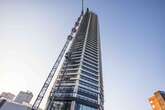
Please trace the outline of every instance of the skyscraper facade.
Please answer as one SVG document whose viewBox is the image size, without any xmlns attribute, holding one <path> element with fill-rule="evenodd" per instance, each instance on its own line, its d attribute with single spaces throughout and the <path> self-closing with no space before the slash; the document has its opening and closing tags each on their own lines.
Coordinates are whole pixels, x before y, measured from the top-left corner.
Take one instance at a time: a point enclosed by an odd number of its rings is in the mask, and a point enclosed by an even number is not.
<svg viewBox="0 0 165 110">
<path fill-rule="evenodd" d="M 103 84 L 102 71 L 101 57 L 100 38 L 98 16 L 94 13 L 90 11 L 87 9 L 86 13 L 84 14 L 79 27 L 71 45 L 67 56 L 65 59 L 63 64 L 57 77 L 49 97 L 47 103 L 46 109 L 49 110 L 104 110 L 103 104 L 104 104 Z"/>
<path fill-rule="evenodd" d="M 158 91 L 153 94 L 155 95 L 151 97 L 150 96 L 149 101 L 151 105 L 153 110 L 165 110 L 165 92 L 163 91 Z"/>
</svg>

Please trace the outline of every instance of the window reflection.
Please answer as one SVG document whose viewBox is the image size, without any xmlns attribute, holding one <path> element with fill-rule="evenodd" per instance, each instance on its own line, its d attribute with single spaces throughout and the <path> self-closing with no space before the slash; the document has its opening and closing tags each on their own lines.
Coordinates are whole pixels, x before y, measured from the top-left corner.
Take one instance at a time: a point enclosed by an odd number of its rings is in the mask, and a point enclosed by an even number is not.
<svg viewBox="0 0 165 110">
<path fill-rule="evenodd" d="M 80 104 L 80 106 L 79 110 L 98 110 L 96 109 L 95 108 L 84 105 Z"/>
</svg>

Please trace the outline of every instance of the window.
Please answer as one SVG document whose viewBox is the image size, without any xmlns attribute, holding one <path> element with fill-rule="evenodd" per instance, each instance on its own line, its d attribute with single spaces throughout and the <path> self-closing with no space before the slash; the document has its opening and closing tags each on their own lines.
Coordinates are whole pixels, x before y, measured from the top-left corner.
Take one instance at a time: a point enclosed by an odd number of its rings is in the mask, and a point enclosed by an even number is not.
<svg viewBox="0 0 165 110">
<path fill-rule="evenodd" d="M 88 47 L 89 48 L 84 49 L 91 52 L 94 54 L 97 54 L 97 51 L 92 49 Z"/>
<path fill-rule="evenodd" d="M 97 110 L 97 109 L 92 107 L 80 104 L 79 105 L 79 110 Z"/>
<path fill-rule="evenodd" d="M 95 84 L 98 84 L 98 81 L 92 79 L 85 76 L 80 75 L 80 78 L 86 80 Z"/>
<path fill-rule="evenodd" d="M 56 92 L 61 93 L 72 93 L 74 91 L 74 87 L 59 87 L 58 90 L 56 86 Z"/>
<path fill-rule="evenodd" d="M 81 80 L 78 82 L 82 85 L 92 88 L 96 90 L 98 90 L 98 87 L 88 83 Z"/>
<path fill-rule="evenodd" d="M 78 90 L 79 89 L 80 89 L 90 93 L 94 95 L 97 95 L 98 93 L 98 92 L 94 90 L 88 89 L 84 87 L 79 86 Z"/>
<path fill-rule="evenodd" d="M 98 45 L 87 41 L 87 45 L 94 47 L 96 47 Z"/>
<path fill-rule="evenodd" d="M 62 68 L 73 69 L 75 69 L 79 67 L 79 65 L 73 65 L 75 66 L 71 65 L 69 65 L 65 67 Z"/>
<path fill-rule="evenodd" d="M 97 63 L 91 62 L 93 61 L 87 60 L 85 57 L 84 60 L 85 61 L 96 66 L 98 66 Z"/>
<path fill-rule="evenodd" d="M 77 57 L 81 57 L 81 54 L 73 54 L 72 53 L 71 58 Z"/>
<path fill-rule="evenodd" d="M 98 68 L 96 68 L 96 67 L 91 65 L 84 62 L 83 61 L 83 65 L 84 65 L 91 68 L 95 70 L 98 70 Z"/>
<path fill-rule="evenodd" d="M 88 76 L 98 79 L 98 76 L 92 74 L 88 72 L 82 70 L 81 73 Z"/>
<path fill-rule="evenodd" d="M 92 53 L 85 52 L 85 54 L 95 59 L 98 59 L 95 54 L 90 54 Z"/>
<path fill-rule="evenodd" d="M 93 99 L 97 101 L 98 97 L 98 94 L 94 93 L 91 92 L 86 90 L 87 89 L 83 89 L 79 88 L 78 90 L 78 94 L 82 95 L 89 98 Z"/>
<path fill-rule="evenodd" d="M 54 105 L 50 107 L 52 107 L 51 110 L 70 110 L 71 104 L 71 102 L 69 101 L 62 102 L 58 101 L 56 101 L 52 104 Z"/>
<path fill-rule="evenodd" d="M 93 73 L 97 74 L 98 72 L 87 67 L 83 66 L 82 65 L 82 69 L 86 70 Z"/>
<path fill-rule="evenodd" d="M 66 73 L 75 73 L 79 70 L 67 70 Z M 61 72 L 63 72 L 62 70 Z"/>
<path fill-rule="evenodd" d="M 84 57 L 96 63 L 99 62 L 97 60 L 92 57 L 90 57 L 86 55 L 84 55 Z"/>
</svg>

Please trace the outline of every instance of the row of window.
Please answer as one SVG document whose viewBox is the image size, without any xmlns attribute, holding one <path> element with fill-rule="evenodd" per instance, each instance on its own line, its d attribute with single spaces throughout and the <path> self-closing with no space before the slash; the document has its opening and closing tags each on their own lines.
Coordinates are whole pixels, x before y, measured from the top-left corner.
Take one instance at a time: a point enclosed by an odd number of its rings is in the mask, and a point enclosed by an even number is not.
<svg viewBox="0 0 165 110">
<path fill-rule="evenodd" d="M 80 48 L 79 50 L 77 49 L 78 50 L 74 49 L 69 50 L 73 52 L 72 53 L 78 52 L 82 52 L 82 50 Z"/>
<path fill-rule="evenodd" d="M 92 40 L 87 39 L 87 45 L 90 45 L 92 47 L 97 47 L 97 43 L 95 42 L 90 41 Z"/>
<path fill-rule="evenodd" d="M 71 53 L 73 54 L 71 55 L 77 54 L 81 54 L 83 52 L 81 51 L 75 51 Z"/>
<path fill-rule="evenodd" d="M 69 69 L 75 69 L 79 67 L 79 65 L 66 65 L 68 66 L 63 66 L 63 70 L 64 68 Z"/>
<path fill-rule="evenodd" d="M 78 72 L 78 69 L 73 69 L 75 70 L 66 70 L 67 75 L 69 73 L 74 73 Z M 63 72 L 62 70 L 61 72 Z"/>
<path fill-rule="evenodd" d="M 85 54 L 97 60 L 99 59 L 94 55 L 96 54 L 92 54 L 86 51 Z"/>
<path fill-rule="evenodd" d="M 64 88 L 61 87 L 59 88 L 55 88 L 55 92 L 58 93 L 70 93 L 74 91 L 74 88 L 68 88 L 62 87 Z"/>
<path fill-rule="evenodd" d="M 96 47 L 97 46 L 97 42 L 96 41 L 92 41 L 95 39 L 92 40 L 88 39 L 87 42 L 87 44 L 92 45 Z"/>
<path fill-rule="evenodd" d="M 57 80 L 56 83 L 57 85 L 60 84 L 73 83 L 73 84 L 76 83 L 76 80 L 70 80 L 66 81 L 62 80 L 64 81 Z"/>
<path fill-rule="evenodd" d="M 93 58 L 86 55 L 84 55 L 84 57 L 96 63 L 99 62 L 97 60 Z"/>
<path fill-rule="evenodd" d="M 89 44 L 89 42 L 93 44 L 97 44 L 97 39 L 96 38 L 98 37 L 93 36 L 89 36 L 87 40 L 88 42 Z"/>
<path fill-rule="evenodd" d="M 84 46 L 80 45 L 77 45 L 73 47 L 70 49 L 75 49 L 82 48 Z"/>
<path fill-rule="evenodd" d="M 98 84 L 98 81 L 92 79 L 82 75 L 80 75 L 80 78 L 84 80 L 86 80 L 92 83 L 97 84 Z"/>
<path fill-rule="evenodd" d="M 79 57 L 75 58 L 77 57 L 73 58 L 72 59 L 71 63 L 75 62 L 80 61 L 81 58 Z"/>
<path fill-rule="evenodd" d="M 70 102 L 66 101 L 54 101 L 51 107 L 50 105 L 47 110 L 70 110 L 71 104 L 71 100 Z M 50 107 L 52 108 L 49 108 Z"/>
<path fill-rule="evenodd" d="M 99 65 L 97 63 L 92 61 L 85 58 L 84 57 L 84 61 L 89 63 L 97 67 Z"/>
<path fill-rule="evenodd" d="M 75 38 L 74 43 L 73 41 L 72 46 L 75 45 L 83 44 L 83 41 L 81 41 L 85 38 L 82 39 L 82 38 L 79 37 L 81 36 L 77 36 L 80 38 Z"/>
<path fill-rule="evenodd" d="M 84 105 L 80 104 L 79 106 L 79 110 L 98 110 L 95 108 Z"/>
<path fill-rule="evenodd" d="M 90 93 L 79 89 L 78 92 L 79 95 L 82 95 L 89 98 L 96 100 L 98 99 L 98 96 L 96 95 L 94 95 Z"/>
<path fill-rule="evenodd" d="M 82 65 L 82 69 L 85 70 L 86 70 L 95 74 L 98 74 L 98 72 L 87 67 L 83 66 Z"/>
<path fill-rule="evenodd" d="M 90 64 L 83 62 L 83 66 L 84 65 L 91 68 L 95 70 L 98 70 L 98 68 L 94 66 L 93 66 Z"/>
<path fill-rule="evenodd" d="M 86 97 L 82 95 L 77 94 L 76 98 L 77 97 L 79 99 L 88 103 L 89 102 L 93 103 L 98 104 L 98 100 L 93 99 Z M 92 103 L 92 105 L 93 105 L 93 104 Z"/>
<path fill-rule="evenodd" d="M 81 42 L 77 42 L 73 43 L 71 48 L 83 46 L 83 43 Z"/>
<path fill-rule="evenodd" d="M 93 89 L 98 90 L 98 87 L 91 84 L 83 81 L 81 80 L 80 79 L 79 84 L 89 87 Z"/>
<path fill-rule="evenodd" d="M 84 35 L 80 35 L 76 37 L 74 42 L 77 43 L 77 42 L 81 44 L 83 44 L 85 37 L 84 39 Z"/>
<path fill-rule="evenodd" d="M 73 51 L 82 51 L 82 48 L 75 48 L 73 49 L 71 50 Z"/>
<path fill-rule="evenodd" d="M 70 80 L 70 78 L 77 78 L 77 74 L 65 74 L 65 76 L 64 76 L 61 74 L 59 74 L 58 78 L 62 79 L 60 78 L 62 78 L 66 80 L 68 80 L 66 79 Z"/>
<path fill-rule="evenodd" d="M 79 89 L 80 89 L 84 91 L 89 92 L 91 94 L 96 95 L 94 96 L 98 95 L 98 92 L 96 91 L 94 91 L 90 89 L 84 88 L 86 87 L 79 86 L 78 90 Z"/>
<path fill-rule="evenodd" d="M 56 93 L 53 95 L 57 98 L 62 98 L 62 97 L 66 98 L 67 96 L 67 98 L 70 97 L 74 97 L 74 94 L 76 93 Z M 57 109 L 59 110 L 71 110 L 69 109 Z M 57 110 L 55 109 L 53 109 L 53 110 Z M 51 109 L 51 110 L 52 110 L 52 109 Z"/>
<path fill-rule="evenodd" d="M 86 52 L 87 50 L 87 52 L 92 54 L 93 55 L 97 56 L 97 51 L 96 51 L 92 49 L 94 51 L 90 51 L 89 48 L 89 47 L 85 49 Z"/>
<path fill-rule="evenodd" d="M 85 47 L 90 48 L 96 52 L 98 51 L 97 47 L 95 46 L 88 45 Z"/>
<path fill-rule="evenodd" d="M 83 74 L 93 78 L 98 79 L 98 76 L 95 75 L 86 71 L 82 70 L 81 69 L 81 74 Z"/>
<path fill-rule="evenodd" d="M 88 39 L 87 37 L 88 44 L 89 42 L 93 44 L 97 44 L 96 36 L 92 36 L 89 35 Z M 91 34 L 91 33 L 90 32 L 90 34 Z"/>
<path fill-rule="evenodd" d="M 97 41 L 97 36 L 96 35 L 93 35 L 94 32 L 93 31 L 92 32 L 90 32 L 91 35 L 89 35 L 89 37 L 88 37 L 88 41 L 93 42 L 95 43 Z M 93 36 L 92 35 L 93 35 Z"/>
<path fill-rule="evenodd" d="M 72 65 L 79 65 L 80 63 L 80 61 L 73 61 L 75 62 L 70 62 L 69 64 L 66 62 L 63 63 L 63 65 L 67 65 L 65 64 Z"/>
<path fill-rule="evenodd" d="M 98 52 L 88 47 L 84 50 L 88 50 L 94 54 L 98 54 L 96 53 Z"/>
<path fill-rule="evenodd" d="M 81 54 L 73 54 L 72 53 L 71 58 L 77 57 L 81 57 Z"/>
<path fill-rule="evenodd" d="M 98 95 L 99 94 L 93 91 L 91 91 L 85 88 L 85 89 L 81 87 L 80 88 L 79 86 L 78 91 L 80 91 L 89 95 L 93 95 L 91 96 L 96 98 L 94 99 L 97 99 Z"/>
</svg>

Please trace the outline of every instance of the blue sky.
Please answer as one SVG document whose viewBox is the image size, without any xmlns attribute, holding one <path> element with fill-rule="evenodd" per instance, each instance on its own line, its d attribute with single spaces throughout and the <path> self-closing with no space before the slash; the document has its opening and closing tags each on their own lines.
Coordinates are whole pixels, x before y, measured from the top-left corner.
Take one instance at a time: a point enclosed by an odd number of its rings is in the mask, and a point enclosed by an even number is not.
<svg viewBox="0 0 165 110">
<path fill-rule="evenodd" d="M 85 0 L 85 7 L 89 7 L 93 11 L 98 14 L 99 18 L 102 47 L 103 71 L 104 78 L 105 100 L 105 110 L 152 110 L 148 102 L 148 98 L 157 90 L 165 90 L 165 33 L 165 0 L 89 0 Z M 0 0 L 0 52 L 1 50 L 0 59 L 0 92 L 7 91 L 17 94 L 21 90 L 30 90 L 34 93 L 35 97 L 39 91 L 60 51 L 73 25 L 80 13 L 81 9 L 81 5 L 79 0 Z"/>
</svg>

